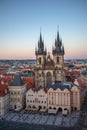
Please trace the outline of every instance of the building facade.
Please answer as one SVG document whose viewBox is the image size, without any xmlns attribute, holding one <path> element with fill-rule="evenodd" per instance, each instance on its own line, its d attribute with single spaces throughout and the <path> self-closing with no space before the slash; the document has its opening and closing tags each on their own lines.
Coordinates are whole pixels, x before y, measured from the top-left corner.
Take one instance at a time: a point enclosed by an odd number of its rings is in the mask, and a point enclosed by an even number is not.
<svg viewBox="0 0 87 130">
<path fill-rule="evenodd" d="M 70 89 L 71 85 L 69 84 L 67 85 L 58 83 L 57 81 L 50 89 L 49 87 L 48 94 L 48 113 L 52 113 L 56 114 L 56 113 L 61 111 L 62 113 L 64 110 L 68 110 L 66 111 L 71 112 L 71 96 Z"/>
<path fill-rule="evenodd" d="M 48 111 L 49 114 L 56 114 L 60 112 L 62 112 L 63 113 L 66 109 L 67 113 L 70 113 L 72 111 L 79 111 L 81 109 L 83 101 L 83 96 L 81 92 L 81 88 L 78 86 L 74 84 L 65 82 L 61 83 L 57 82 L 51 86 L 49 87 L 51 88 L 32 88 L 27 91 L 26 96 L 26 108 L 27 110 L 31 110 L 40 112 L 44 112 Z"/>
<path fill-rule="evenodd" d="M 70 112 L 74 110 L 78 110 L 79 111 L 81 109 L 82 105 L 82 98 L 83 96 L 81 92 L 81 88 L 78 86 L 73 84 L 67 83 L 65 82 L 61 84 L 61 83 L 56 82 L 48 91 L 48 113 L 58 113 L 56 112 L 60 111 L 64 112 L 62 111 L 66 110 L 69 112 Z"/>
<path fill-rule="evenodd" d="M 38 110 L 42 112 L 45 112 L 47 109 L 47 89 L 45 88 L 38 87 L 40 88 L 31 88 L 31 89 L 27 91 L 26 96 L 26 109 L 29 110 L 35 110 L 33 111 Z"/>
<path fill-rule="evenodd" d="M 19 110 L 25 107 L 26 104 L 25 103 L 26 90 L 26 86 L 23 82 L 20 75 L 16 75 L 14 79 L 10 85 L 9 87 L 10 95 L 10 108 L 15 110 Z"/>
</svg>

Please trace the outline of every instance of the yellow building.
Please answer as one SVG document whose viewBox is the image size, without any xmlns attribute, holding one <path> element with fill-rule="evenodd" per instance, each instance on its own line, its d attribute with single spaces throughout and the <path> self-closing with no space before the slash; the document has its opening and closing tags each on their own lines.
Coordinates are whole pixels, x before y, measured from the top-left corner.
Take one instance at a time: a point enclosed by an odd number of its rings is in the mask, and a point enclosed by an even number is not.
<svg viewBox="0 0 87 130">
<path fill-rule="evenodd" d="M 82 104 L 82 100 L 81 96 L 82 98 L 81 89 L 79 86 L 72 84 L 64 82 L 65 83 L 59 83 L 57 82 L 49 88 L 48 93 L 48 113 L 53 113 L 57 114 L 56 113 L 61 111 L 62 112 L 65 110 L 67 110 L 67 112 L 71 112 L 73 110 L 78 110 L 78 112 L 81 108 Z"/>
</svg>

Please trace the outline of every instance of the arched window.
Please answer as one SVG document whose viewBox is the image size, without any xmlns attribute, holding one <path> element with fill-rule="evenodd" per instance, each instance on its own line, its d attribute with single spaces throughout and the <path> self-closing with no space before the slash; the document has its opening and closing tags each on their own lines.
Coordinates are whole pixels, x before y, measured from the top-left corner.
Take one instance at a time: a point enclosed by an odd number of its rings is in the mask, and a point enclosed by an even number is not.
<svg viewBox="0 0 87 130">
<path fill-rule="evenodd" d="M 59 57 L 57 57 L 57 63 L 59 63 Z"/>
<path fill-rule="evenodd" d="M 58 112 L 62 112 L 62 108 L 59 107 L 58 110 Z"/>
<path fill-rule="evenodd" d="M 49 109 L 52 109 L 52 107 L 49 107 Z"/>
<path fill-rule="evenodd" d="M 31 108 L 30 104 L 29 106 L 28 104 L 28 108 Z"/>
<path fill-rule="evenodd" d="M 39 59 L 39 64 L 41 64 L 41 56 Z"/>
<path fill-rule="evenodd" d="M 43 108 L 44 109 L 46 109 L 45 105 Z"/>
<path fill-rule="evenodd" d="M 55 106 L 53 109 L 56 110 Z"/>
<path fill-rule="evenodd" d="M 50 87 L 52 84 L 52 79 L 51 72 L 47 72 L 46 76 L 47 82 L 46 80 L 47 87 Z"/>
</svg>

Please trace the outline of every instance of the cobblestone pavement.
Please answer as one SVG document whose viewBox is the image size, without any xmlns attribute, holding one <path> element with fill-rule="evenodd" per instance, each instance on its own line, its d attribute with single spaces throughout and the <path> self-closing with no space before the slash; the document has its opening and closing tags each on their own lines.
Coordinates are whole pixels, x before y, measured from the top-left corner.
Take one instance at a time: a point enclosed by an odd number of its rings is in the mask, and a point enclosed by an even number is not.
<svg viewBox="0 0 87 130">
<path fill-rule="evenodd" d="M 51 115 L 45 114 L 47 115 L 41 115 L 38 113 L 33 114 L 32 112 L 26 113 L 24 111 L 18 112 L 20 113 L 9 111 L 5 116 L 4 114 L 3 121 L 14 122 L 24 123 L 33 124 L 45 125 L 56 126 L 57 126 L 72 127 L 76 125 L 79 120 L 80 112 L 75 112 L 65 117 L 61 114 L 57 115 L 59 114 L 55 115 Z"/>
<path fill-rule="evenodd" d="M 62 127 L 47 125 L 41 125 L 29 124 L 27 123 L 28 124 L 24 123 L 8 122 L 1 122 L 0 120 L 0 130 L 49 130 L 47 129 L 52 130 L 80 130 L 82 129 L 77 129 L 73 127 Z"/>
</svg>

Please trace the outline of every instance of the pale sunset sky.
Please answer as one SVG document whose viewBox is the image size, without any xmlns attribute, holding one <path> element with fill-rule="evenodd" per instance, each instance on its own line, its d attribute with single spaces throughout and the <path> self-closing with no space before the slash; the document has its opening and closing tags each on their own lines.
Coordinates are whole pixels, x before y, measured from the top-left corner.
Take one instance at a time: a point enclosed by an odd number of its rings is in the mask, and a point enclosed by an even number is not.
<svg viewBox="0 0 87 130">
<path fill-rule="evenodd" d="M 47 51 L 51 53 L 52 53 L 52 45 L 54 44 L 56 35 L 57 33 L 57 26 L 59 31 L 60 36 L 62 39 L 65 49 L 65 58 L 87 58 L 87 0 L 0 0 L 0 59 L 35 59 L 35 46 L 37 45 L 40 33 L 40 29 L 41 27 L 42 38 L 43 36 L 45 46 L 47 47 Z"/>
</svg>

